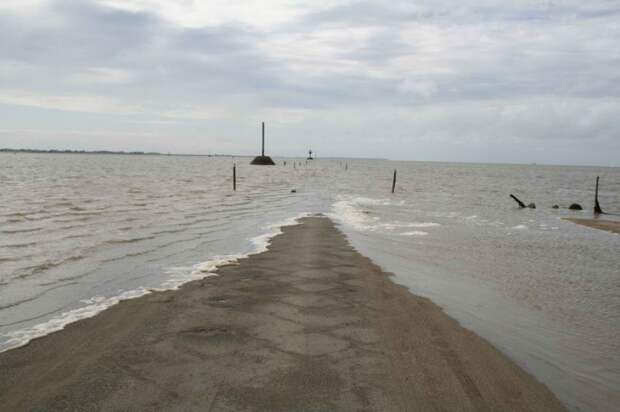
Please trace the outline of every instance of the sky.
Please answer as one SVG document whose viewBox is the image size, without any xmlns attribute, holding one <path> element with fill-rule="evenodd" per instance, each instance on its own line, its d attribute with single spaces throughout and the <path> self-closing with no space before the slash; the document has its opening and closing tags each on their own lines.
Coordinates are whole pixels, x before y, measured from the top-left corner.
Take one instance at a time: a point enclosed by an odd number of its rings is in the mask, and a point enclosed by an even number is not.
<svg viewBox="0 0 620 412">
<path fill-rule="evenodd" d="M 0 147 L 54 149 L 151 151 L 179 153 L 252 155 L 260 151 L 260 121 L 266 121 L 267 153 L 274 156 L 303 156 L 311 147 L 319 157 L 366 157 L 405 160 L 569 164 L 620 166 L 620 1 L 448 0 L 365 1 L 349 0 L 273 1 L 175 0 L 0 0 Z"/>
</svg>

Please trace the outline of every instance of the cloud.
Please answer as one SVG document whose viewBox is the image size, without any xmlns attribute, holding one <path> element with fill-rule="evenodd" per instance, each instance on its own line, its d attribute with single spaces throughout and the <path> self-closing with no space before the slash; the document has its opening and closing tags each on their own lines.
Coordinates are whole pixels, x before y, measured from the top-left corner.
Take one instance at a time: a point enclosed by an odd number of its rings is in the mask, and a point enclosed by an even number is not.
<svg viewBox="0 0 620 412">
<path fill-rule="evenodd" d="M 232 24 L 268 30 L 275 26 L 294 21 L 302 17 L 312 10 L 328 8 L 348 1 L 346 0 L 321 0 L 307 1 L 273 0 L 267 2 L 260 0 L 245 0 L 233 2 L 226 0 L 195 1 L 191 0 L 98 0 L 99 4 L 125 11 L 153 13 L 168 21 L 182 27 L 199 28 L 224 24 Z"/>
<path fill-rule="evenodd" d="M 245 151 L 244 136 L 254 133 L 255 123 L 262 119 L 272 122 L 272 133 L 284 154 L 293 154 L 310 144 L 319 151 L 321 144 L 343 156 L 351 146 L 359 156 L 442 159 L 442 149 L 451 160 L 473 159 L 469 148 L 488 144 L 498 156 L 510 161 L 516 144 L 564 144 L 563 159 L 548 159 L 555 162 L 582 162 L 579 156 L 591 158 L 602 152 L 602 163 L 617 158 L 619 127 L 613 120 L 618 114 L 620 93 L 619 6 L 611 2 L 566 0 L 561 2 L 478 0 L 466 3 L 447 0 L 396 1 L 390 2 L 345 0 L 246 2 L 147 0 L 30 0 L 26 3 L 7 0 L 0 4 L 0 25 L 4 30 L 0 45 L 0 113 L 13 116 L 10 130 L 26 130 L 33 121 L 53 129 L 60 127 L 48 111 L 79 124 L 86 112 L 97 116 L 87 118 L 99 128 L 120 133 L 123 127 L 141 129 L 127 138 L 134 147 L 151 142 L 141 139 L 140 133 L 164 132 L 185 138 L 157 141 L 165 151 L 218 150 Z M 584 154 L 584 145 L 595 140 L 597 147 Z M 426 152 L 405 149 L 420 143 Z M 527 152 L 512 160 L 529 162 Z M 85 134 L 83 139 L 89 146 L 95 137 Z M 445 149 L 450 142 L 456 152 Z"/>
<path fill-rule="evenodd" d="M 419 81 L 414 78 L 405 78 L 400 84 L 398 88 L 400 92 L 407 94 L 408 93 L 412 93 L 426 98 L 430 97 L 437 92 L 437 84 L 433 81 L 427 80 L 423 80 Z"/>
<path fill-rule="evenodd" d="M 4 89 L 0 91 L 0 104 L 9 105 L 27 106 L 37 108 L 76 112 L 95 113 L 105 113 L 126 115 L 136 113 L 142 111 L 140 107 L 136 105 L 127 104 L 120 100 L 105 96 L 85 95 L 54 95 L 33 93 L 28 91 L 14 90 L 8 90 Z"/>
<path fill-rule="evenodd" d="M 85 69 L 81 72 L 77 73 L 73 76 L 73 80 L 79 83 L 90 83 L 113 84 L 126 84 L 131 82 L 133 78 L 132 73 L 128 70 L 115 68 L 101 67 L 91 67 Z"/>
</svg>

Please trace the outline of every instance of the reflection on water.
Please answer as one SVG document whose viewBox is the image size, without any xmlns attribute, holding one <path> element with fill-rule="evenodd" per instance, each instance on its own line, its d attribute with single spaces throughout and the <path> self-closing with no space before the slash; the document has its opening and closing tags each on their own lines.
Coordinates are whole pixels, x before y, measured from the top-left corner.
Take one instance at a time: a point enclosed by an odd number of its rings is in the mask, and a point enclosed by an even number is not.
<svg viewBox="0 0 620 412">
<path fill-rule="evenodd" d="M 66 321 L 88 316 L 122 299 L 141 295 L 153 289 L 174 288 L 186 281 L 211 274 L 217 264 L 264 248 L 265 241 L 277 230 L 270 226 L 307 212 L 330 213 L 360 251 L 397 275 L 395 280 L 434 300 L 466 326 L 484 336 L 553 389 L 572 409 L 609 410 L 619 403 L 620 383 L 620 236 L 578 226 L 560 219 L 564 216 L 591 216 L 591 212 L 568 212 L 565 207 L 576 201 L 591 211 L 595 176 L 601 175 L 601 206 L 608 211 L 620 214 L 620 168 L 450 164 L 413 162 L 315 160 L 294 169 L 291 161 L 272 167 L 249 167 L 249 159 L 237 159 L 238 191 L 232 192 L 232 159 L 203 157 L 0 154 L 1 205 L 0 216 L 0 349 L 62 326 Z M 507 194 L 514 193 L 527 203 L 536 202 L 538 209 L 519 210 Z M 397 193 L 390 194 L 392 170 L 398 168 Z"/>
</svg>

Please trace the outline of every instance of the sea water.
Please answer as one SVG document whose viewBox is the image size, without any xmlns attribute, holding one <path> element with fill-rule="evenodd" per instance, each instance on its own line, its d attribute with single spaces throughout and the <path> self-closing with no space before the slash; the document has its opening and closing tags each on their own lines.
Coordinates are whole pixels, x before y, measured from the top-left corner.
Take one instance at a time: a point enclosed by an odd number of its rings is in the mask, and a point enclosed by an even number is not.
<svg viewBox="0 0 620 412">
<path fill-rule="evenodd" d="M 620 402 L 620 236 L 566 222 L 563 216 L 591 217 L 595 177 L 601 176 L 600 204 L 606 211 L 620 215 L 620 168 L 525 165 L 490 165 L 338 159 L 276 159 L 276 167 L 250 166 L 248 158 L 37 154 L 0 154 L 0 351 L 18 347 L 35 338 L 63 328 L 67 323 L 94 315 L 124 299 L 134 298 L 159 290 L 175 289 L 188 281 L 216 275 L 218 266 L 264 250 L 283 225 L 294 224 L 298 217 L 319 213 L 331 216 L 359 251 L 371 258 L 415 294 L 427 296 L 466 327 L 478 333 L 551 388 L 564 403 L 573 410 L 613 410 Z M 537 205 L 536 209 L 518 209 L 510 193 Z M 232 163 L 237 165 L 237 192 L 232 191 Z M 393 169 L 399 169 L 395 194 L 390 193 Z M 582 212 L 567 211 L 570 203 L 580 203 L 587 209 Z"/>
</svg>

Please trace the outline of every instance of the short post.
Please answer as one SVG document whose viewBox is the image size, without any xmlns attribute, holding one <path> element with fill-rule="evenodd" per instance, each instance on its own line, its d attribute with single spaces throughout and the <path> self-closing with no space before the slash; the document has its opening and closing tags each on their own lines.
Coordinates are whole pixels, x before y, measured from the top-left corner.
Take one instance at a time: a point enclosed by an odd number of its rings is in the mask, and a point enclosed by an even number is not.
<svg viewBox="0 0 620 412">
<path fill-rule="evenodd" d="M 599 181 L 599 177 L 598 175 L 596 179 L 595 194 L 595 198 L 594 213 L 597 214 L 602 214 L 603 212 L 601 208 L 598 199 Z"/>
<path fill-rule="evenodd" d="M 516 201 L 519 206 L 519 208 L 526 208 L 526 205 L 520 200 L 515 196 L 512 194 L 510 194 L 510 197 L 514 200 Z"/>
<path fill-rule="evenodd" d="M 349 170 L 348 169 L 348 162 L 346 162 L 345 165 L 345 171 Z"/>
<path fill-rule="evenodd" d="M 236 191 L 236 164 L 233 164 L 233 191 Z"/>
<path fill-rule="evenodd" d="M 395 191 L 396 180 L 397 174 L 397 170 L 395 169 L 393 175 L 392 190 L 391 190 L 393 194 Z"/>
</svg>

